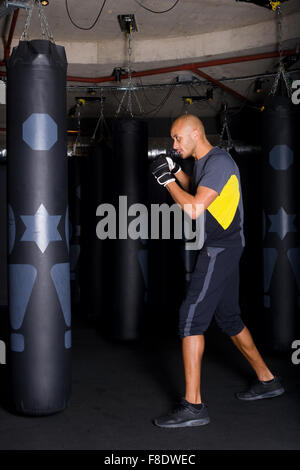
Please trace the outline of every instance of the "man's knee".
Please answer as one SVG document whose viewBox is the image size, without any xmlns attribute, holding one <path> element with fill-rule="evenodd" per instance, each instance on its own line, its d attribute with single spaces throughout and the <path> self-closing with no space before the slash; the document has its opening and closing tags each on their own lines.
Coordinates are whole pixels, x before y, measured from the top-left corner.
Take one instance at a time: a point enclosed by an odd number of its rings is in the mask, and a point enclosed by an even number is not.
<svg viewBox="0 0 300 470">
<path fill-rule="evenodd" d="M 183 329 L 180 329 L 179 327 L 178 334 L 179 336 L 182 341 L 185 337 L 186 338 L 193 336 L 197 336 L 199 335 L 203 336 L 205 332 L 201 330 L 194 329 L 191 331 L 187 332 Z"/>
<path fill-rule="evenodd" d="M 245 326 L 240 317 L 238 317 L 233 321 L 227 321 L 221 320 L 216 318 L 216 322 L 223 333 L 225 333 L 227 336 L 232 337 L 237 335 L 243 330 Z"/>
</svg>

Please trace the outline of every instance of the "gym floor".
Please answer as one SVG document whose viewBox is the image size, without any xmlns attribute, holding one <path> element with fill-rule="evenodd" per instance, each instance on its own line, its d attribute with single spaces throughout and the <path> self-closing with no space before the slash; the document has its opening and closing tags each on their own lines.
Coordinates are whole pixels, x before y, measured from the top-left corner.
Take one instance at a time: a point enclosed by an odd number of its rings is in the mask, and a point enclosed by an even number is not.
<svg viewBox="0 0 300 470">
<path fill-rule="evenodd" d="M 264 358 L 272 370 L 281 376 L 287 392 L 281 397 L 250 403 L 239 402 L 233 394 L 245 388 L 254 376 L 246 361 L 235 348 L 231 341 L 212 324 L 206 337 L 206 350 L 203 363 L 202 386 L 203 400 L 208 405 L 211 423 L 203 427 L 166 430 L 155 427 L 152 423 L 153 418 L 166 412 L 184 391 L 184 382 L 180 339 L 174 334 L 147 337 L 138 342 L 123 343 L 104 339 L 91 324 L 78 317 L 73 320 L 73 380 L 71 401 L 66 411 L 47 417 L 28 417 L 15 415 L 10 404 L 7 366 L 0 365 L 1 383 L 0 406 L 0 450 L 165 450 L 295 450 L 300 448 L 299 436 L 300 432 L 299 367 L 292 364 L 291 355 L 271 355 L 264 352 Z"/>
</svg>

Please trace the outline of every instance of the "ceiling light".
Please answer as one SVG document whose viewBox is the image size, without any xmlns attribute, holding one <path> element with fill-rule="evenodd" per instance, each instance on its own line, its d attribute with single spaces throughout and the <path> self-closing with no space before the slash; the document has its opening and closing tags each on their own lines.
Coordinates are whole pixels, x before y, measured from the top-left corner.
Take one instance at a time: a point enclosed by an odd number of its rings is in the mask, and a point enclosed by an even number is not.
<svg viewBox="0 0 300 470">
<path fill-rule="evenodd" d="M 41 0 L 41 4 L 44 6 L 45 6 L 49 5 L 49 1 L 47 0 Z"/>
</svg>

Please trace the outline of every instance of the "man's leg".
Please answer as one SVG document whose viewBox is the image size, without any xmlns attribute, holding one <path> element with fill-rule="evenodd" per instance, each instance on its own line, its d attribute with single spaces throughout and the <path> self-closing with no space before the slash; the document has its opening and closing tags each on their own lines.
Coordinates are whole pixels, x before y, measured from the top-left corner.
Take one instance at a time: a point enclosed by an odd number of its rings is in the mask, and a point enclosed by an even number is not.
<svg viewBox="0 0 300 470">
<path fill-rule="evenodd" d="M 161 427 L 172 427 L 199 426 L 209 423 L 209 418 L 206 404 L 202 403 L 200 389 L 201 365 L 204 348 L 204 333 L 210 324 L 215 310 L 222 292 L 222 287 L 226 273 L 222 267 L 222 255 L 225 250 L 224 248 L 211 247 L 209 253 L 206 248 L 200 251 L 197 258 L 196 266 L 191 278 L 187 292 L 186 297 L 181 306 L 179 314 L 179 334 L 182 341 L 182 348 L 184 367 L 186 385 L 185 398 L 182 398 L 180 406 L 174 409 L 174 411 L 154 420 L 154 424 Z"/>
<path fill-rule="evenodd" d="M 185 395 L 185 399 L 189 402 L 195 404 L 200 404 L 201 402 L 200 381 L 201 383 L 201 366 L 205 343 L 203 335 L 194 335 L 192 336 L 188 336 L 182 339 L 182 350 L 184 367 L 186 388 Z"/>
<path fill-rule="evenodd" d="M 237 262 L 236 268 L 229 277 L 225 285 L 222 297 L 217 307 L 215 314 L 216 320 L 221 329 L 226 333 L 248 361 L 257 375 L 257 383 L 253 384 L 248 390 L 236 394 L 237 398 L 241 400 L 254 400 L 278 396 L 284 393 L 284 389 L 282 386 L 278 377 L 274 376 L 267 366 L 256 347 L 248 328 L 244 324 L 240 316 L 239 297 L 239 267 Z M 234 260 L 238 261 L 239 257 L 238 250 L 228 250 L 233 264 Z"/>
<path fill-rule="evenodd" d="M 191 426 L 200 426 L 208 424 L 210 421 L 206 405 L 202 403 L 200 389 L 201 365 L 204 348 L 204 335 L 190 335 L 182 338 L 182 348 L 186 386 L 185 398 L 182 398 L 179 405 L 171 412 L 154 420 L 154 424 L 160 427 L 167 428 L 175 428 Z"/>
<path fill-rule="evenodd" d="M 250 401 L 261 399 L 276 397 L 282 395 L 285 391 L 281 383 L 279 378 L 273 375 L 265 363 L 255 345 L 251 335 L 247 327 L 244 327 L 241 332 L 234 336 L 230 336 L 233 342 L 246 358 L 256 373 L 258 379 L 257 383 L 254 383 L 248 390 L 236 393 L 236 397 L 241 400 Z"/>
<path fill-rule="evenodd" d="M 235 336 L 231 336 L 232 341 L 241 352 L 248 361 L 254 370 L 257 376 L 259 381 L 267 381 L 271 380 L 275 377 L 268 368 L 256 347 L 249 330 L 246 325 L 241 332 Z"/>
</svg>

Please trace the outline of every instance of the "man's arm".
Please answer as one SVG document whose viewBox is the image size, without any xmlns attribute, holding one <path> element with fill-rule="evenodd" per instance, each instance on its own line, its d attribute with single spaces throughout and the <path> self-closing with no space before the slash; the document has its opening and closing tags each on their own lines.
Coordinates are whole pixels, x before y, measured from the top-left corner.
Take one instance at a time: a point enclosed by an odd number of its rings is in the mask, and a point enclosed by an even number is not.
<svg viewBox="0 0 300 470">
<path fill-rule="evenodd" d="M 175 175 L 176 178 L 181 185 L 184 190 L 188 192 L 190 191 L 191 187 L 191 183 L 192 179 L 191 176 L 187 175 L 183 170 L 179 170 Z"/>
<path fill-rule="evenodd" d="M 174 176 L 172 173 L 173 166 L 171 170 L 168 161 L 164 156 L 160 156 L 151 164 L 151 170 L 158 183 L 166 187 L 175 202 L 193 219 L 197 219 L 207 208 L 214 200 L 218 196 L 218 192 L 205 186 L 199 186 L 195 195 L 192 195 L 180 187 L 176 182 L 175 177 L 177 174 L 182 173 L 181 169 L 176 171 Z"/>
<path fill-rule="evenodd" d="M 194 196 L 190 194 L 179 186 L 176 182 L 173 181 L 165 185 L 166 187 L 175 202 L 193 219 L 197 219 L 218 196 L 218 192 L 214 190 L 204 186 L 198 186 L 197 192 Z"/>
</svg>

